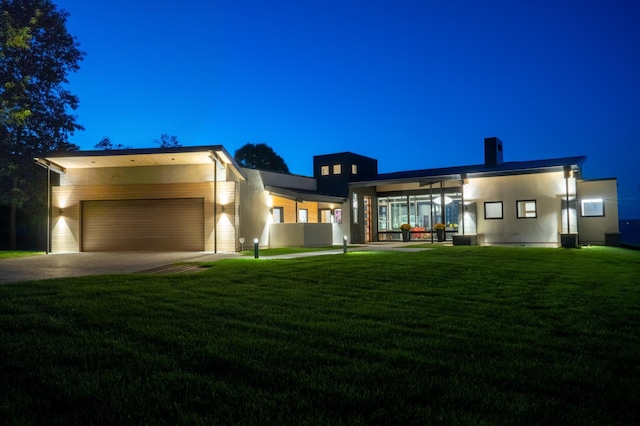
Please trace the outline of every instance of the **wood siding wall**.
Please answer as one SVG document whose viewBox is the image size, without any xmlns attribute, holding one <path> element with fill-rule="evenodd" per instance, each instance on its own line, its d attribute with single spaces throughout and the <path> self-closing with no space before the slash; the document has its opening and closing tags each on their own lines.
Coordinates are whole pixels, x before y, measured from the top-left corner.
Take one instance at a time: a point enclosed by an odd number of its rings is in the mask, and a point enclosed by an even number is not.
<svg viewBox="0 0 640 426">
<path fill-rule="evenodd" d="M 284 213 L 284 223 L 298 223 L 298 212 L 300 209 L 304 209 L 308 210 L 308 223 L 318 223 L 318 202 L 297 202 L 293 200 L 273 195 L 272 198 L 273 207 L 283 207 Z"/>
</svg>

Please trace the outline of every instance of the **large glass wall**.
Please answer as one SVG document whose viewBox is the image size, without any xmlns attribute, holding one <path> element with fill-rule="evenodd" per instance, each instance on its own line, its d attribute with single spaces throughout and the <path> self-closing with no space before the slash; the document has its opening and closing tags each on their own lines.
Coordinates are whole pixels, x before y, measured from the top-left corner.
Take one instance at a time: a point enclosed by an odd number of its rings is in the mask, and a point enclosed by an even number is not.
<svg viewBox="0 0 640 426">
<path fill-rule="evenodd" d="M 433 199 L 431 194 L 414 194 L 400 195 L 378 196 L 378 225 L 379 239 L 399 239 L 400 225 L 407 223 L 412 226 L 413 232 L 430 231 L 436 223 L 444 223 L 447 227 L 447 231 L 452 232 L 457 231 L 461 219 L 462 207 L 462 194 L 453 188 L 442 192 L 433 193 Z"/>
</svg>

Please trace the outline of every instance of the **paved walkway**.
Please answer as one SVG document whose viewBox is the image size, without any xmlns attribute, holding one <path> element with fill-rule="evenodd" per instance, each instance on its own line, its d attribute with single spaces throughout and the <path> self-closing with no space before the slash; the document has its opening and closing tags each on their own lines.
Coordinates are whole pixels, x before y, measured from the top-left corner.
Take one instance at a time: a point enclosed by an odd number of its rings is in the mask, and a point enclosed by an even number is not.
<svg viewBox="0 0 640 426">
<path fill-rule="evenodd" d="M 158 252 L 138 252 L 90 253 L 73 253 L 38 255 L 7 259 L 0 259 L 0 284 L 4 283 L 66 277 L 134 273 L 138 272 L 147 273 L 175 273 L 196 272 L 201 269 L 191 266 L 176 266 L 175 263 L 194 262 L 209 262 L 229 258 L 239 257 L 238 253 Z M 397 251 L 410 252 L 430 250 L 430 248 L 411 247 L 421 243 L 384 242 L 361 245 L 349 246 L 348 251 Z M 291 259 L 314 256 L 343 254 L 343 248 L 332 250 L 326 250 L 271 256 L 260 256 L 260 259 Z"/>
</svg>

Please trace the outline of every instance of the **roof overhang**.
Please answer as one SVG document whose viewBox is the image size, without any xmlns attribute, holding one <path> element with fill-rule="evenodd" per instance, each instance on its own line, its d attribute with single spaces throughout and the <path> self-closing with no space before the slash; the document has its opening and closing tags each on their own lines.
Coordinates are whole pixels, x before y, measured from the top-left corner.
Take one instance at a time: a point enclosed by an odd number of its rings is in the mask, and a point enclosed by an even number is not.
<svg viewBox="0 0 640 426">
<path fill-rule="evenodd" d="M 587 157 L 582 156 L 527 162 L 517 162 L 507 163 L 503 166 L 492 168 L 487 168 L 482 165 L 478 166 L 456 167 L 445 169 L 437 169 L 385 174 L 380 175 L 375 179 L 349 183 L 353 187 L 366 187 L 395 184 L 412 183 L 418 183 L 421 187 L 445 182 L 466 180 L 470 178 L 476 178 L 519 175 L 558 172 L 562 172 L 567 168 L 577 173 Z"/>
<path fill-rule="evenodd" d="M 240 179 L 245 180 L 246 176 L 235 161 L 223 147 L 219 146 L 209 146 L 166 148 L 136 149 L 89 151 L 81 151 L 61 153 L 56 153 L 41 157 L 35 159 L 38 163 L 59 173 L 66 173 L 66 169 L 139 167 L 151 166 L 186 165 L 211 164 L 219 161 L 234 172 Z"/>
<path fill-rule="evenodd" d="M 347 198 L 326 195 L 301 191 L 294 189 L 265 185 L 265 190 L 269 191 L 270 194 L 293 200 L 299 202 L 316 202 L 337 203 L 341 204 L 347 201 Z"/>
</svg>

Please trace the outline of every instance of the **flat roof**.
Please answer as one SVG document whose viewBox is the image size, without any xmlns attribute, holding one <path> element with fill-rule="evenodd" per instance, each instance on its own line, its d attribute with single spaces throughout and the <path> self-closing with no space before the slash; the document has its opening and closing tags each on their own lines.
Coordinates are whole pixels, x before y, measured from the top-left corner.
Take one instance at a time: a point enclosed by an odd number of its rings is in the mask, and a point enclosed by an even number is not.
<svg viewBox="0 0 640 426">
<path fill-rule="evenodd" d="M 53 153 L 36 158 L 37 163 L 47 166 L 60 173 L 65 173 L 66 169 L 87 168 L 128 167 L 177 165 L 211 164 L 216 159 L 227 165 L 231 166 L 233 171 L 242 179 L 246 179 L 245 174 L 229 153 L 220 145 L 202 146 L 167 148 L 126 149 L 114 150 L 100 150 Z"/>
<path fill-rule="evenodd" d="M 566 167 L 576 168 L 582 165 L 586 160 L 586 155 L 551 159 L 516 162 L 507 162 L 494 166 L 488 166 L 484 164 L 475 165 L 405 171 L 380 174 L 369 179 L 364 179 L 350 184 L 354 186 L 368 186 L 376 184 L 402 183 L 419 181 L 426 182 L 430 181 L 434 182 L 460 179 L 462 175 L 469 177 L 478 177 L 501 176 L 558 171 L 562 171 Z"/>
</svg>

